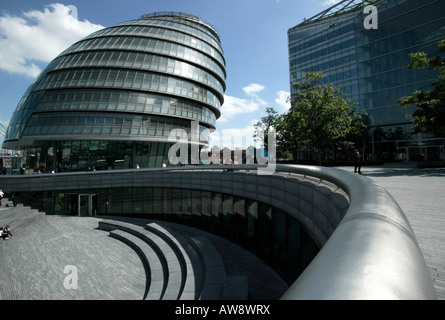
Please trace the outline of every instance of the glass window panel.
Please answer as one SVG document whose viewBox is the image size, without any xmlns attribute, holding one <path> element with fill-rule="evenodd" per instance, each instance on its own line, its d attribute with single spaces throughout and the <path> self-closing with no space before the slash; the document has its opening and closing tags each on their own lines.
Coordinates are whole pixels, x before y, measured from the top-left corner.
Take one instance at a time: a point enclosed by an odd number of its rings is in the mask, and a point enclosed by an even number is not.
<svg viewBox="0 0 445 320">
<path fill-rule="evenodd" d="M 150 41 L 149 40 L 149 39 L 144 38 L 142 39 L 141 40 L 138 46 L 138 50 L 141 51 L 145 50 L 145 49 Z"/>
<path fill-rule="evenodd" d="M 137 53 L 136 58 L 135 57 L 133 67 L 136 68 L 141 68 L 144 60 L 144 56 L 145 55 Z"/>
<path fill-rule="evenodd" d="M 118 71 L 117 75 L 115 79 L 114 86 L 118 87 L 122 87 L 127 74 L 127 73 L 128 72 L 120 70 L 122 71 Z"/>
<path fill-rule="evenodd" d="M 134 88 L 133 83 L 134 85 L 134 79 L 136 75 L 134 72 L 128 72 L 128 73 L 125 79 L 123 87 L 128 88 Z"/>
<path fill-rule="evenodd" d="M 233 196 L 224 194 L 223 196 L 222 211 L 222 218 L 224 222 L 230 225 L 231 225 L 232 221 L 233 213 Z"/>
<path fill-rule="evenodd" d="M 65 134 L 73 134 L 74 132 L 74 128 L 76 127 L 69 125 L 67 127 L 66 125 Z"/>
<path fill-rule="evenodd" d="M 139 135 L 139 129 L 141 128 L 137 127 L 132 127 L 131 130 L 131 135 Z"/>
<path fill-rule="evenodd" d="M 108 72 L 106 71 L 100 71 L 99 75 L 97 75 L 96 82 L 96 86 L 104 86 L 106 78 L 108 74 Z M 95 80 L 94 79 L 92 76 L 91 81 Z"/>
<path fill-rule="evenodd" d="M 171 189 L 172 211 L 173 215 L 174 214 L 180 215 L 182 212 L 182 193 L 181 189 Z"/>
<path fill-rule="evenodd" d="M 83 132 L 85 134 L 91 134 L 93 129 L 93 126 L 91 125 L 85 125 Z"/>
<path fill-rule="evenodd" d="M 119 126 L 113 126 L 112 129 L 112 134 L 116 134 L 119 135 L 121 132 L 121 127 Z"/>
<path fill-rule="evenodd" d="M 81 134 L 83 131 L 83 125 L 76 125 L 75 128 L 74 133 L 77 134 Z"/>
<path fill-rule="evenodd" d="M 181 202 L 182 206 L 182 210 L 183 218 L 188 218 L 183 216 L 185 215 L 190 216 L 192 212 L 192 205 L 191 190 L 183 189 L 182 192 L 182 200 Z"/>
<path fill-rule="evenodd" d="M 115 70 L 112 70 L 111 72 L 110 70 L 106 76 L 107 76 L 105 83 L 105 86 L 113 86 L 115 80 L 117 76 L 117 71 Z M 105 77 L 105 74 L 104 75 Z"/>
<path fill-rule="evenodd" d="M 97 125 L 93 127 L 93 132 L 91 133 L 96 134 L 101 134 L 102 130 L 102 126 L 99 126 Z"/>
<path fill-rule="evenodd" d="M 127 126 L 123 126 L 122 129 L 121 134 L 125 135 L 129 135 L 130 133 L 130 131 L 131 127 Z"/>
<path fill-rule="evenodd" d="M 111 134 L 112 130 L 112 127 L 110 126 L 105 126 L 103 127 L 102 128 L 102 134 Z"/>
</svg>

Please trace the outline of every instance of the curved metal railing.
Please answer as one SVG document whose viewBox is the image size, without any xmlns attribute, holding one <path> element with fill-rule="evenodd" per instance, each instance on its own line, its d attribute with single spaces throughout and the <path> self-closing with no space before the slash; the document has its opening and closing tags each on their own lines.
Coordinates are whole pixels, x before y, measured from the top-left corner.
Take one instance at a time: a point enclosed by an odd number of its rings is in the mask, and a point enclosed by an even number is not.
<svg viewBox="0 0 445 320">
<path fill-rule="evenodd" d="M 437 299 L 437 295 L 414 233 L 400 207 L 386 190 L 368 178 L 339 170 L 324 168 L 298 167 L 291 169 L 331 181 L 345 190 L 350 199 L 350 205 L 344 217 L 319 253 L 284 295 L 281 299 L 429 299 Z"/>
</svg>

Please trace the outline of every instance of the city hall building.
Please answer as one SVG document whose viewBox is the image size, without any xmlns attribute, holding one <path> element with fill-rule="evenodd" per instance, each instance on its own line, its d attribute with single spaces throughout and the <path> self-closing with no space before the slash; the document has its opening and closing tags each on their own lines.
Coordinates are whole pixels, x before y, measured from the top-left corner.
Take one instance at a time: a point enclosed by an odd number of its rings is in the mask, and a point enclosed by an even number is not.
<svg viewBox="0 0 445 320">
<path fill-rule="evenodd" d="M 210 24 L 192 15 L 168 12 L 150 14 L 100 30 L 74 44 L 49 63 L 23 96 L 10 122 L 3 147 L 23 151 L 21 168 L 13 168 L 15 172 L 24 171 L 23 175 L 14 174 L 3 177 L 2 189 L 15 195 L 19 202 L 50 215 L 95 216 L 119 216 L 161 220 L 192 226 L 223 237 L 248 249 L 270 265 L 290 284 L 319 251 L 318 246 L 307 227 L 278 207 L 266 201 L 272 198 L 259 192 L 249 192 L 261 184 L 269 185 L 269 177 L 255 174 L 238 174 L 230 170 L 212 170 L 212 166 L 203 166 L 200 173 L 186 167 L 165 168 L 161 170 L 145 169 L 169 166 L 169 153 L 180 140 L 187 142 L 189 163 L 194 164 L 193 151 L 208 145 L 209 134 L 220 117 L 226 78 L 225 62 L 219 36 Z M 347 203 L 343 195 L 332 191 L 336 206 L 331 209 L 341 215 Z M 173 139 L 169 139 L 173 130 L 184 135 Z M 251 179 L 245 183 L 235 180 L 246 176 Z M 251 190 L 242 196 L 239 187 Z M 7 181 L 17 181 L 16 188 Z M 308 184 L 308 193 L 312 192 L 312 185 Z M 40 187 L 33 190 L 34 182 Z M 98 170 L 89 173 L 88 168 Z M 55 183 L 48 180 L 61 179 Z M 300 181 L 292 178 L 291 183 Z M 43 174 L 33 174 L 38 170 Z"/>
<path fill-rule="evenodd" d="M 444 160 L 444 137 L 436 137 L 429 135 L 411 135 L 412 125 L 408 117 L 415 108 L 405 109 L 399 106 L 396 101 L 402 97 L 411 95 L 414 91 L 429 89 L 432 81 L 437 80 L 437 72 L 425 69 L 421 70 L 409 69 L 409 53 L 424 52 L 430 57 L 439 56 L 438 43 L 444 39 L 445 21 L 445 0 L 374 0 L 362 1 L 344 0 L 309 19 L 288 30 L 291 95 L 295 95 L 297 85 L 304 81 L 306 72 L 311 71 L 321 72 L 324 76 L 324 83 L 333 85 L 346 93 L 346 97 L 358 103 L 357 108 L 369 115 L 371 123 L 371 136 L 365 145 L 355 147 L 365 150 L 365 158 L 417 160 L 420 154 L 425 160 Z"/>
<path fill-rule="evenodd" d="M 182 134 L 175 138 L 185 140 L 199 148 L 207 145 L 210 131 L 215 128 L 216 120 L 220 117 L 226 78 L 225 62 L 219 36 L 211 25 L 197 17 L 183 13 L 162 12 L 144 15 L 139 19 L 124 22 L 98 31 L 75 43 L 51 62 L 34 81 L 18 104 L 6 132 L 3 148 L 23 150 L 22 171 L 29 173 L 39 170 L 43 172 L 61 172 L 94 169 L 100 170 L 160 167 L 168 162 L 168 152 L 173 143 L 169 136 L 173 129 Z"/>
</svg>

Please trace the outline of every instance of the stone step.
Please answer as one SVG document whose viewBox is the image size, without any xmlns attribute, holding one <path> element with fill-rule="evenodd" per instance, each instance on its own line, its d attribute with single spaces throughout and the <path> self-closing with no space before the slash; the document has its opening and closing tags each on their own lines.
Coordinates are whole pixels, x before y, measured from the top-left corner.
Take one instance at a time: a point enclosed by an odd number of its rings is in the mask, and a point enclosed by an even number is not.
<svg viewBox="0 0 445 320">
<path fill-rule="evenodd" d="M 12 207 L 7 208 L 5 207 L 1 207 L 0 210 L 0 224 L 8 224 L 7 220 L 11 217 L 15 215 L 18 211 L 16 208 Z"/>
<path fill-rule="evenodd" d="M 160 300 L 165 292 L 165 277 L 163 263 L 153 248 L 143 240 L 136 236 L 128 232 L 119 229 L 110 231 L 110 236 L 120 240 L 134 249 L 141 259 L 146 272 L 145 276 L 146 288 L 143 299 L 148 300 Z"/>
<path fill-rule="evenodd" d="M 246 300 L 248 296 L 248 278 L 244 275 L 227 275 L 222 257 L 208 238 L 202 235 L 188 236 L 180 234 L 178 230 L 153 222 L 143 226 L 112 219 L 99 221 L 99 229 L 109 231 L 111 236 L 119 239 L 129 245 L 140 255 L 146 269 L 147 288 L 145 298 L 150 299 L 175 300 Z M 155 281 L 153 295 L 150 281 Z M 152 261 L 157 266 L 151 266 Z M 163 279 L 163 285 L 159 282 Z M 157 275 L 152 274 L 158 271 Z"/>
<path fill-rule="evenodd" d="M 186 272 L 180 259 L 167 241 L 162 237 L 140 226 L 120 221 L 112 220 L 104 220 L 99 222 L 99 229 L 110 231 L 117 229 L 125 231 L 138 237 L 151 246 L 163 263 L 165 277 L 164 278 L 164 289 L 161 299 L 166 300 L 178 300 L 181 296 L 181 289 L 184 285 L 182 280 L 186 278 Z"/>
<path fill-rule="evenodd" d="M 190 239 L 202 257 L 205 268 L 205 283 L 200 298 L 202 300 L 247 300 L 248 296 L 248 277 L 245 275 L 228 275 L 226 272 L 224 262 L 216 247 L 204 236 L 195 236 Z"/>
<path fill-rule="evenodd" d="M 25 207 L 21 204 L 19 204 L 15 207 L 13 206 L 11 201 L 8 201 L 9 207 L 3 206 L 0 209 L 0 226 L 3 227 L 10 224 L 12 230 L 12 234 L 14 234 L 14 231 L 23 227 L 31 223 L 37 219 L 44 216 L 46 214 L 35 209 L 32 209 L 28 207 Z M 2 203 L 6 204 L 4 200 Z"/>
<path fill-rule="evenodd" d="M 190 239 L 191 243 L 195 247 L 203 262 L 205 272 L 204 283 L 199 299 L 202 300 L 219 300 L 222 298 L 226 279 L 226 274 L 223 260 L 216 249 L 206 237 L 202 236 L 195 236 Z"/>
<path fill-rule="evenodd" d="M 200 287 L 202 287 L 202 280 L 204 275 L 200 257 L 186 239 L 178 233 L 164 226 L 162 226 L 156 223 L 148 223 L 145 228 L 161 237 L 170 244 L 170 245 L 176 253 L 179 260 L 181 260 L 181 264 L 184 268 L 183 279 L 180 298 L 182 300 L 193 300 L 197 298 L 196 292 L 200 292 Z"/>
</svg>

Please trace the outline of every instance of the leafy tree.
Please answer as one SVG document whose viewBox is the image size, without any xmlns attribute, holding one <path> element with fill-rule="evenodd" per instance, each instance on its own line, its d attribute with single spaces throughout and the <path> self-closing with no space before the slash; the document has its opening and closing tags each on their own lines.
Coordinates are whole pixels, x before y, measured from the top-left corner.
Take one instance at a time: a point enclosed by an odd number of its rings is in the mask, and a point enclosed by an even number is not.
<svg viewBox="0 0 445 320">
<path fill-rule="evenodd" d="M 363 149 L 370 144 L 372 139 L 370 130 L 371 126 L 371 119 L 367 113 L 361 113 L 354 116 L 353 129 L 350 133 L 345 136 L 345 138 L 337 143 L 337 148 L 340 152 L 341 150 L 350 152 L 355 149 Z"/>
<path fill-rule="evenodd" d="M 445 136 L 445 58 L 439 57 L 428 58 L 426 53 L 422 52 L 410 54 L 411 63 L 408 68 L 415 69 L 423 69 L 438 70 L 438 79 L 432 82 L 432 89 L 424 91 L 417 90 L 410 96 L 400 98 L 397 102 L 400 106 L 405 107 L 416 106 L 417 108 L 410 116 L 414 125 L 413 127 L 414 133 L 431 133 L 439 137 Z M 445 53 L 445 40 L 441 40 L 438 46 L 440 51 Z"/>
<path fill-rule="evenodd" d="M 359 130 L 364 127 L 361 115 L 355 115 L 353 107 L 355 104 L 353 101 L 344 99 L 345 94 L 331 85 L 319 84 L 320 80 L 323 78 L 322 74 L 315 72 L 308 72 L 306 75 L 306 81 L 297 86 L 297 93 L 295 99 L 291 101 L 291 107 L 288 113 L 284 115 L 282 137 L 287 145 L 293 149 L 305 145 L 309 145 L 317 155 L 319 165 L 321 165 L 321 155 L 323 150 L 345 140 L 346 137 L 351 134 L 359 134 Z"/>
<path fill-rule="evenodd" d="M 260 121 L 257 122 L 254 126 L 255 130 L 253 135 L 255 142 L 261 142 L 266 150 L 269 150 L 269 130 L 271 129 L 275 130 L 276 136 L 277 134 L 276 141 L 278 145 L 279 137 L 278 139 L 279 131 L 278 131 L 282 124 L 282 116 L 278 114 L 278 113 L 275 109 L 271 107 L 266 107 L 266 116 L 262 117 Z M 277 149 L 278 158 L 281 156 L 282 150 L 279 146 L 275 146 Z"/>
<path fill-rule="evenodd" d="M 367 135 L 369 118 L 362 114 L 355 114 L 353 107 L 356 103 L 344 99 L 345 94 L 331 85 L 318 84 L 323 77 L 320 73 L 310 72 L 306 73 L 306 81 L 297 86 L 298 93 L 295 99 L 291 101 L 291 109 L 286 113 L 281 115 L 273 108 L 266 108 L 267 115 L 255 124 L 255 132 L 254 137 L 256 141 L 263 141 L 267 149 L 267 140 L 269 128 L 273 127 L 276 131 L 277 157 L 288 157 L 290 153 L 295 156 L 298 150 L 309 147 L 316 152 L 318 163 L 321 164 L 321 153 L 325 148 L 336 146 L 340 149 L 353 148 L 355 144 L 363 144 Z"/>
<path fill-rule="evenodd" d="M 278 113 L 274 108 L 268 107 L 266 109 L 266 116 L 262 117 L 260 121 L 259 121 L 254 125 L 255 129 L 254 136 L 253 136 L 255 141 L 258 142 L 262 142 L 266 144 L 268 139 L 267 138 L 269 129 L 273 127 L 276 127 L 278 123 L 280 118 Z"/>
</svg>

